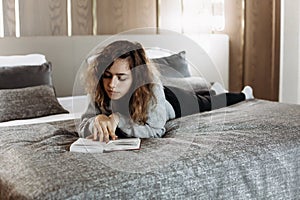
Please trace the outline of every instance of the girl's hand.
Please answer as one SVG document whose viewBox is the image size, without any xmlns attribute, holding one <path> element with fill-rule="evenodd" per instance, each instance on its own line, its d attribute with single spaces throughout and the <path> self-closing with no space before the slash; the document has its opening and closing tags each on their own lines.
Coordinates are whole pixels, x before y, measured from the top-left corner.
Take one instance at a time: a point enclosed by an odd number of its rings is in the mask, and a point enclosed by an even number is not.
<svg viewBox="0 0 300 200">
<path fill-rule="evenodd" d="M 108 116 L 101 114 L 97 116 L 96 115 L 93 131 L 94 129 L 93 138 L 94 140 L 98 140 L 96 139 L 99 138 L 99 141 L 102 142 L 104 141 L 107 142 L 109 141 L 109 135 L 113 140 L 117 139 L 117 136 L 115 135 L 115 131 L 119 122 L 119 118 L 117 117 L 113 114 L 109 116 Z"/>
<path fill-rule="evenodd" d="M 115 131 L 119 123 L 119 115 L 115 113 L 112 113 L 109 117 L 111 120 L 113 127 L 113 128 Z"/>
</svg>

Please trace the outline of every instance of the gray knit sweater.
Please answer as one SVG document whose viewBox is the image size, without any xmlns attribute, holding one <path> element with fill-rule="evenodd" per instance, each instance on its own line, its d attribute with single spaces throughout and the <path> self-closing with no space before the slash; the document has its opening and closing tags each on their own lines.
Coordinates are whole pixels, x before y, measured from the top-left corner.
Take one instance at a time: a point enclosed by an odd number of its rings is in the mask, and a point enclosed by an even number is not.
<svg viewBox="0 0 300 200">
<path fill-rule="evenodd" d="M 155 84 L 153 88 L 154 95 L 156 98 L 156 105 L 153 100 L 150 102 L 154 102 L 148 107 L 148 118 L 145 125 L 140 125 L 132 122 L 130 118 L 123 115 L 119 113 L 120 119 L 118 126 L 124 133 L 128 137 L 150 138 L 153 137 L 162 137 L 165 132 L 165 125 L 166 121 L 170 120 L 175 118 L 175 114 L 174 110 L 169 102 L 165 98 L 162 84 Z M 94 123 L 95 117 L 99 114 L 103 114 L 110 115 L 102 108 L 96 107 L 94 102 L 90 100 L 87 108 L 84 114 L 82 115 L 81 120 L 79 127 L 80 128 L 79 133 L 80 137 L 86 137 L 92 134 Z"/>
</svg>

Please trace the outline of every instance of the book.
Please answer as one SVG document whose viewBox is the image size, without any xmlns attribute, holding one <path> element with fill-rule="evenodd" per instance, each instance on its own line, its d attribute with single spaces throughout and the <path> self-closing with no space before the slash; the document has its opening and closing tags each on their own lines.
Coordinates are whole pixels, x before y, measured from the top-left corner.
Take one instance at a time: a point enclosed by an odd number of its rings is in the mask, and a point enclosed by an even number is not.
<svg viewBox="0 0 300 200">
<path fill-rule="evenodd" d="M 129 138 L 123 139 L 111 140 L 107 143 L 105 142 L 93 141 L 92 139 L 80 138 L 71 144 L 70 149 L 71 152 L 95 153 L 102 153 L 115 151 L 130 150 L 136 150 L 140 149 L 141 142 L 141 138 Z"/>
</svg>

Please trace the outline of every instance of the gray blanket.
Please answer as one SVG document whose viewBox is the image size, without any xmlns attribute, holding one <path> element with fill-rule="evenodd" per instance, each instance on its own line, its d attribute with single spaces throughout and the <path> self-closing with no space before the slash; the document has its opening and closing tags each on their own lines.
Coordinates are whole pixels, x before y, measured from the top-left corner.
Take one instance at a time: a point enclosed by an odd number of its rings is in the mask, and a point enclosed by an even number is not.
<svg viewBox="0 0 300 200">
<path fill-rule="evenodd" d="M 142 139 L 141 150 L 91 154 L 68 152 L 71 143 L 78 138 L 73 121 L 66 121 L 54 123 L 18 126 L 0 128 L 0 199 L 174 199 L 297 199 L 300 195 L 300 106 L 260 100 L 253 100 L 217 110 L 193 115 L 170 121 L 166 124 L 167 132 L 164 138 L 154 139 Z"/>
</svg>

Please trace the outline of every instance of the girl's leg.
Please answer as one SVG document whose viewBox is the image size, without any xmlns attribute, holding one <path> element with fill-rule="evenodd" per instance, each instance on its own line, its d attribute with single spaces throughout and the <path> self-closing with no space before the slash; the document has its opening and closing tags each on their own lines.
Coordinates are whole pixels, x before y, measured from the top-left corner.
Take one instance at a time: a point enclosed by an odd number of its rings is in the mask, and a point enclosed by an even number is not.
<svg viewBox="0 0 300 200">
<path fill-rule="evenodd" d="M 241 93 L 227 93 L 216 95 L 200 95 L 196 93 L 200 109 L 200 112 L 213 110 L 216 109 L 232 105 L 240 102 L 245 100 L 245 94 Z"/>
<path fill-rule="evenodd" d="M 208 111 L 228 106 L 238 103 L 245 100 L 245 94 L 241 93 L 228 93 L 216 95 L 211 94 L 210 91 L 204 91 L 194 93 L 193 91 L 189 91 L 185 90 L 175 87 L 168 87 L 170 86 L 164 88 L 166 99 L 172 106 L 176 114 L 176 118 L 201 112 Z"/>
<path fill-rule="evenodd" d="M 176 118 L 183 116 L 194 114 L 199 112 L 199 106 L 198 102 L 197 97 L 193 91 L 190 91 L 184 90 L 180 88 L 169 86 L 165 86 L 164 89 L 165 97 L 167 101 L 171 104 L 175 112 Z"/>
</svg>

